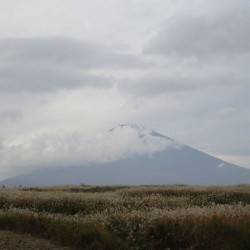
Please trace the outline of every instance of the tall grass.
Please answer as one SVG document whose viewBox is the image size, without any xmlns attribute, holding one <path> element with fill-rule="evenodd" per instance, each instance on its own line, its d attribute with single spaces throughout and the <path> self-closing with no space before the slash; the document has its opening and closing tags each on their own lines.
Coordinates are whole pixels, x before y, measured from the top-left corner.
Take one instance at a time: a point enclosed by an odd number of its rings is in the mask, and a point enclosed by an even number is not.
<svg viewBox="0 0 250 250">
<path fill-rule="evenodd" d="M 30 233 L 57 241 L 77 249 L 191 249 L 250 249 L 250 185 L 223 187 L 161 186 L 123 186 L 99 187 L 83 186 L 74 186 L 21 189 L 0 189 L 0 228 L 26 233 Z"/>
</svg>

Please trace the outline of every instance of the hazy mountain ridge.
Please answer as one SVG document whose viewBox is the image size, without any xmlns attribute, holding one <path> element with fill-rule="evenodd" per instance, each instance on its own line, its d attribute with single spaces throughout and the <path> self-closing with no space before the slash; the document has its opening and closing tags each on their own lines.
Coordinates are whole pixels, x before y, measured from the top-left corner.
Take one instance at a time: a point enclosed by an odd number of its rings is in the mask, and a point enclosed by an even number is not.
<svg viewBox="0 0 250 250">
<path fill-rule="evenodd" d="M 145 129 L 143 126 L 135 124 L 122 124 L 108 131 L 113 143 L 117 142 L 119 146 L 119 140 L 125 140 L 124 147 L 129 146 L 129 137 L 133 138 L 134 145 L 127 149 L 128 153 L 112 161 L 91 163 L 80 166 L 72 166 L 60 168 L 41 168 L 30 173 L 10 178 L 0 182 L 0 185 L 11 186 L 28 186 L 78 184 L 82 183 L 99 185 L 118 184 L 171 184 L 180 183 L 194 185 L 227 185 L 245 183 L 250 183 L 250 169 L 245 169 L 221 160 L 206 154 L 188 146 L 175 141 L 175 140 L 152 130 Z M 144 146 L 150 148 L 150 150 L 144 150 Z M 137 151 L 133 155 L 133 149 Z"/>
</svg>

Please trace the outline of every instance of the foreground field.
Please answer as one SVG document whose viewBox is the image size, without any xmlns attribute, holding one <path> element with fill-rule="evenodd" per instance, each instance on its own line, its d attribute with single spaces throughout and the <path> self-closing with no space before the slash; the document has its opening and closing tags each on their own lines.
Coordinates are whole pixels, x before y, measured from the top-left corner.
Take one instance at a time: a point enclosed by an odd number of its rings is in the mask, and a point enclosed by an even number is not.
<svg viewBox="0 0 250 250">
<path fill-rule="evenodd" d="M 42 239 L 26 234 L 21 234 L 15 233 L 8 231 L 4 231 L 0 230 L 0 250 L 16 250 L 14 249 L 23 250 L 33 249 L 40 250 L 70 250 L 70 248 L 64 247 L 54 244 L 47 240 Z"/>
<path fill-rule="evenodd" d="M 71 186 L 44 188 L 0 189 L 0 229 L 21 233 L 27 233 L 56 242 L 61 245 L 76 249 L 175 249 L 250 249 L 250 185 L 224 187 L 161 186 L 109 186 L 105 187 L 83 186 Z"/>
</svg>

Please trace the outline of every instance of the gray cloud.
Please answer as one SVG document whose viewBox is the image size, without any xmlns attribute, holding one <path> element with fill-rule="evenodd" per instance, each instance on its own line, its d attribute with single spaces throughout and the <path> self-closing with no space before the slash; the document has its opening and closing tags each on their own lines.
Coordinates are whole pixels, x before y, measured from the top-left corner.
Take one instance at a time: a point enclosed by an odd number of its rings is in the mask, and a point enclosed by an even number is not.
<svg viewBox="0 0 250 250">
<path fill-rule="evenodd" d="M 2 57 L 12 62 L 21 61 L 29 64 L 36 63 L 44 63 L 73 65 L 76 67 L 84 68 L 99 67 L 103 68 L 115 67 L 113 68 L 141 67 L 146 65 L 135 55 L 127 53 L 121 53 L 112 51 L 100 43 L 90 43 L 65 37 L 34 37 L 32 38 L 8 38 L 0 40 L 0 49 Z"/>
<path fill-rule="evenodd" d="M 164 93 L 174 93 L 188 91 L 192 90 L 198 87 L 197 84 L 198 79 L 194 79 L 189 77 L 178 76 L 171 74 L 146 74 L 139 77 L 133 79 L 129 78 L 121 80 L 118 85 L 120 89 L 139 96 L 147 96 L 158 95 Z"/>
<path fill-rule="evenodd" d="M 0 112 L 0 122 L 3 121 L 16 121 L 22 118 L 22 116 L 23 116 L 21 112 L 17 111 L 11 111 L 7 112 L 8 111 L 4 112 Z"/>
<path fill-rule="evenodd" d="M 147 72 L 146 74 L 134 78 L 121 81 L 120 86 L 122 89 L 134 94 L 147 96 L 154 95 L 172 93 L 188 92 L 193 95 L 196 93 L 193 91 L 199 89 L 201 94 L 205 96 L 208 91 L 212 91 L 216 92 L 220 88 L 225 88 L 221 98 L 225 100 L 230 98 L 226 96 L 229 88 L 241 90 L 243 96 L 243 89 L 247 89 L 250 77 L 248 67 L 250 59 L 250 2 L 245 0 L 239 1 L 223 1 L 219 3 L 214 1 L 205 4 L 205 1 L 192 1 L 191 7 L 187 9 L 181 8 L 163 22 L 161 27 L 154 36 L 145 43 L 143 50 L 144 55 L 153 57 L 157 63 L 158 68 Z M 231 103 L 236 102 L 231 98 Z"/>
<path fill-rule="evenodd" d="M 4 143 L 4 139 L 1 135 L 0 138 L 0 154 L 2 150 L 3 152 L 4 146 L 3 141 Z"/>
<path fill-rule="evenodd" d="M 19 64 L 21 65 L 14 65 L 8 68 L 0 68 L 0 87 L 1 91 L 53 91 L 59 88 L 75 88 L 84 86 L 105 87 L 111 87 L 113 80 L 113 78 L 109 76 L 99 75 L 95 75 L 80 71 L 73 68 L 66 68 L 60 65 L 54 65 L 53 67 L 45 65 L 37 67 L 36 65 L 32 65 L 28 66 Z"/>
<path fill-rule="evenodd" d="M 213 14 L 209 15 L 206 13 L 183 13 L 181 12 L 167 19 L 160 32 L 153 38 L 149 42 L 143 50 L 147 53 L 183 56 L 192 56 L 199 57 L 239 55 L 239 54 L 250 53 L 250 28 L 249 24 L 250 20 L 250 2 L 245 0 L 238 1 L 230 1 L 226 6 L 223 2 L 223 8 L 217 8 L 220 4 L 213 6 Z M 218 12 L 215 8 L 219 9 Z"/>
<path fill-rule="evenodd" d="M 238 69 L 242 63 L 233 65 L 224 63 L 211 63 L 203 64 L 202 66 L 198 64 L 194 65 L 183 65 L 179 66 L 175 64 L 171 66 L 148 70 L 146 73 L 138 74 L 134 77 L 127 77 L 120 80 L 117 86 L 122 90 L 134 95 L 143 96 L 148 96 L 148 97 L 161 94 L 176 94 L 182 92 L 187 92 L 191 94 L 195 94 L 197 89 L 205 95 L 208 90 L 213 91 L 224 88 L 225 93 L 230 89 L 237 88 L 240 90 L 245 89 L 249 81 L 248 73 L 244 73 L 244 69 Z M 221 96 L 225 99 L 225 95 Z"/>
<path fill-rule="evenodd" d="M 0 64 L 0 90 L 7 91 L 46 91 L 55 90 L 59 88 L 72 88 L 84 86 L 104 87 L 112 85 L 113 78 L 107 75 L 95 73 L 88 73 L 88 70 L 92 69 L 96 70 L 100 69 L 115 68 L 128 68 L 141 67 L 145 64 L 135 56 L 129 54 L 112 52 L 96 44 L 90 44 L 66 38 L 14 38 L 12 39 L 4 39 L 0 40 L 0 51 L 1 55 Z"/>
</svg>

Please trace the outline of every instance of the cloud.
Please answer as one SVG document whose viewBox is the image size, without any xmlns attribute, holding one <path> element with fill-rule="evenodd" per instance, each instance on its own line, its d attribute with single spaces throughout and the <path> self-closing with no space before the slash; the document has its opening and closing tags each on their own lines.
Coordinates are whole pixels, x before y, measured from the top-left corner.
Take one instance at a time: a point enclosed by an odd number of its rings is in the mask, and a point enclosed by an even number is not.
<svg viewBox="0 0 250 250">
<path fill-rule="evenodd" d="M 121 79 L 118 85 L 120 89 L 138 96 L 149 96 L 158 95 L 166 93 L 173 93 L 184 92 L 193 90 L 199 86 L 199 82 L 203 80 L 198 77 L 195 78 L 191 76 L 187 76 L 175 75 L 175 72 L 169 72 L 164 74 L 162 73 L 154 73 L 150 72 L 152 73 L 147 73 L 141 76 L 138 76 L 134 78 Z"/>
<path fill-rule="evenodd" d="M 177 9 L 157 28 L 155 33 L 145 44 L 143 50 L 144 55 L 154 59 L 156 65 L 145 73 L 138 75 L 132 79 L 128 77 L 120 82 L 120 88 L 133 94 L 141 96 L 146 96 L 166 94 L 177 94 L 184 93 L 192 95 L 198 94 L 203 95 L 205 100 L 207 95 L 212 92 L 218 92 L 222 93 L 221 98 L 226 101 L 229 99 L 228 93 L 233 89 L 236 94 L 241 89 L 241 95 L 248 88 L 249 78 L 249 71 L 246 66 L 250 60 L 250 26 L 248 25 L 250 21 L 250 2 L 245 0 L 235 1 L 198 1 L 194 0 L 187 4 L 184 0 L 177 3 Z M 232 98 L 230 103 L 234 102 Z"/>
<path fill-rule="evenodd" d="M 4 143 L 4 138 L 0 136 L 0 154 L 2 150 L 3 152 L 4 146 L 3 141 Z"/>
<path fill-rule="evenodd" d="M 2 56 L 10 62 L 19 61 L 29 64 L 36 63 L 40 64 L 44 63 L 73 65 L 76 67 L 84 68 L 99 67 L 103 68 L 115 67 L 113 68 L 139 67 L 143 66 L 143 62 L 136 56 L 132 54 L 115 52 L 107 47 L 100 43 L 87 42 L 66 37 L 25 37 L 21 38 L 6 38 L 0 40 L 0 48 Z"/>
<path fill-rule="evenodd" d="M 117 85 L 120 89 L 136 96 L 146 96 L 148 97 L 156 95 L 169 94 L 176 94 L 185 93 L 193 95 L 197 93 L 204 95 L 208 95 L 210 91 L 215 91 L 219 92 L 224 88 L 224 95 L 223 92 L 221 98 L 225 98 L 225 93 L 234 89 L 234 93 L 247 87 L 249 76 L 244 70 L 238 68 L 245 63 L 239 63 L 239 66 L 236 61 L 233 65 L 225 63 L 216 63 L 210 62 L 202 65 L 198 64 L 184 64 L 178 65 L 175 61 L 173 64 L 164 66 L 164 64 L 158 68 L 152 68 L 142 72 L 138 72 L 136 76 L 127 75 L 126 77 L 120 79 Z"/>
<path fill-rule="evenodd" d="M 68 132 L 64 130 L 59 130 L 42 133 L 36 133 L 26 136 L 22 136 L 8 143 L 4 143 L 4 140 L 0 141 L 0 149 L 2 153 L 0 160 L 1 166 L 8 167 L 16 171 L 22 171 L 36 168 L 44 166 L 58 167 L 63 166 L 83 166 L 90 163 L 114 161 L 114 160 L 135 155 L 150 154 L 154 152 L 161 151 L 169 147 L 179 148 L 180 147 L 173 141 L 161 136 L 156 136 L 148 130 L 143 129 L 142 133 L 133 128 L 130 127 L 122 129 L 118 128 L 102 134 L 87 136 L 79 132 L 72 131 Z"/>
<path fill-rule="evenodd" d="M 242 0 L 238 1 L 221 1 L 221 4 L 217 1 L 211 1 L 209 2 L 211 13 L 200 10 L 192 12 L 192 8 L 190 8 L 191 11 L 179 12 L 166 20 L 160 32 L 148 42 L 144 49 L 145 53 L 154 54 L 159 54 L 167 56 L 171 55 L 183 57 L 199 57 L 197 58 L 216 56 L 223 56 L 242 55 L 250 52 L 250 28 L 249 24 L 250 20 L 250 2 L 246 0 Z M 204 8 L 208 6 L 200 6 Z"/>
<path fill-rule="evenodd" d="M 22 118 L 22 116 L 23 116 L 21 112 L 17 111 L 11 111 L 7 112 L 0 112 L 0 122 L 3 121 L 11 121 L 13 122 L 18 120 Z"/>
<path fill-rule="evenodd" d="M 215 115 L 217 119 L 222 120 L 227 120 L 234 119 L 237 114 L 239 114 L 239 110 L 235 109 L 237 108 L 229 107 L 225 107 L 227 108 L 224 108 L 218 111 Z"/>
<path fill-rule="evenodd" d="M 102 87 L 109 87 L 113 85 L 114 77 L 104 73 L 89 72 L 89 70 L 108 69 L 117 69 L 122 68 L 123 70 L 145 66 L 145 63 L 136 56 L 131 54 L 115 52 L 110 50 L 99 44 L 92 44 L 68 38 L 58 37 L 39 37 L 35 38 L 12 38 L 0 40 L 0 51 L 1 55 L 0 64 L 0 90 L 5 91 L 54 91 L 60 88 L 77 88 L 85 86 Z"/>
</svg>

